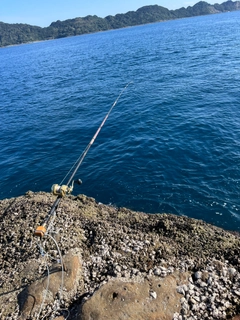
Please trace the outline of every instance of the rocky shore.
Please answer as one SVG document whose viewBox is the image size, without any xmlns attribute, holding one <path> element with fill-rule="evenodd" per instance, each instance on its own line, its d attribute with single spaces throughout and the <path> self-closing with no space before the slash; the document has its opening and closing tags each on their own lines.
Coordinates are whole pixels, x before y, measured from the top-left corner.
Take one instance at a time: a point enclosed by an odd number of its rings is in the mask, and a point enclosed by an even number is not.
<svg viewBox="0 0 240 320">
<path fill-rule="evenodd" d="M 0 218 L 1 222 L 0 245 L 0 319 L 21 319 L 118 320 L 122 319 L 149 320 L 240 319 L 240 264 L 239 249 L 240 239 L 239 234 L 226 231 L 198 220 L 169 214 L 147 214 L 105 205 L 83 195 L 67 197 L 61 200 L 56 216 L 43 240 L 34 236 L 34 230 L 44 219 L 55 199 L 53 195 L 41 192 L 35 193 L 29 191 L 26 195 L 0 201 Z"/>
</svg>

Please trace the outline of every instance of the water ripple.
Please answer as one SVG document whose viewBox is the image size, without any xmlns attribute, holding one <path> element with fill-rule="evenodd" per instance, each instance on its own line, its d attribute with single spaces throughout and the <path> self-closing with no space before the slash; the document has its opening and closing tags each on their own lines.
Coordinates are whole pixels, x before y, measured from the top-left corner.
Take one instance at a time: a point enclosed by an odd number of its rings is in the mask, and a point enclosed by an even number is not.
<svg viewBox="0 0 240 320">
<path fill-rule="evenodd" d="M 134 81 L 121 98 L 89 152 L 77 175 L 84 181 L 80 189 L 75 189 L 74 193 L 84 193 L 95 198 L 99 201 L 151 213 L 166 212 L 198 218 L 225 228 L 240 230 L 239 198 L 240 185 L 239 172 L 240 141 L 239 112 L 240 51 L 239 12 L 230 13 L 185 19 L 75 37 L 0 49 L 1 87 L 0 96 L 1 102 L 0 106 L 2 131 L 0 138 L 1 157 L 0 162 L 1 184 L 0 198 L 20 195 L 30 189 L 34 191 L 44 190 L 49 191 L 52 183 L 59 183 L 89 142 L 112 104 L 128 81 Z"/>
</svg>

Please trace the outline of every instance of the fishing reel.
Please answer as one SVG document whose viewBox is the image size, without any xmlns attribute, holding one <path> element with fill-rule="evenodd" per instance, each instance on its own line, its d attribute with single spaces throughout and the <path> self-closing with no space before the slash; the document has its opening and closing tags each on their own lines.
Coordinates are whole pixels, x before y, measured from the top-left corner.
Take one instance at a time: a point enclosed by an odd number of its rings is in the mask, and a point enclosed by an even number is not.
<svg viewBox="0 0 240 320">
<path fill-rule="evenodd" d="M 82 181 L 79 179 L 75 180 L 73 180 L 71 186 L 65 185 L 61 185 L 61 186 L 57 184 L 53 184 L 51 190 L 53 194 L 61 197 L 65 197 L 67 195 L 71 194 L 72 191 L 75 183 L 79 185 L 82 184 Z"/>
</svg>

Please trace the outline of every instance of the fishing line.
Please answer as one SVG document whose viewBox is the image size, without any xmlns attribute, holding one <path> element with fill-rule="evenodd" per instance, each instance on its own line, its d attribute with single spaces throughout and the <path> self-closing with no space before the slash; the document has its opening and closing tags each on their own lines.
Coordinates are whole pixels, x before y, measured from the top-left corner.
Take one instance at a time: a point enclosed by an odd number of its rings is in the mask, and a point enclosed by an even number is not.
<svg viewBox="0 0 240 320">
<path fill-rule="evenodd" d="M 50 283 L 50 272 L 47 260 L 50 258 L 54 260 L 57 260 L 48 254 L 44 248 L 44 246 L 42 242 L 40 245 L 38 244 L 40 251 L 40 253 L 44 258 L 47 270 L 47 283 L 46 287 L 44 291 L 42 300 L 38 314 L 37 319 L 38 320 L 43 310 L 44 304 L 46 300 Z M 60 249 L 59 250 L 59 246 L 57 242 L 50 234 L 46 233 L 46 236 L 50 238 L 54 243 L 57 249 L 59 255 L 61 267 L 61 283 L 59 295 L 59 304 L 60 306 L 61 302 L 63 296 L 64 276 L 64 268 L 63 261 Z M 55 314 L 56 313 L 58 309 L 55 309 L 53 314 Z M 46 316 L 43 318 L 44 319 Z"/>
<path fill-rule="evenodd" d="M 50 274 L 49 267 L 47 263 L 47 259 L 45 259 L 46 266 L 47 270 L 47 285 L 45 289 L 45 290 L 41 304 L 38 314 L 36 319 L 38 320 L 40 316 L 44 306 L 45 301 L 47 296 L 50 280 Z M 42 250 L 40 249 L 42 252 L 43 255 L 44 250 L 42 246 Z M 47 253 L 46 256 L 47 258 Z M 45 258 L 45 255 L 44 256 Z"/>
<path fill-rule="evenodd" d="M 58 251 L 59 257 L 60 257 L 61 271 L 61 285 L 60 289 L 59 298 L 61 300 L 63 295 L 63 291 L 64 279 L 64 270 L 63 261 L 60 249 L 59 248 L 57 241 L 49 234 L 46 235 L 55 243 L 55 244 Z"/>
</svg>

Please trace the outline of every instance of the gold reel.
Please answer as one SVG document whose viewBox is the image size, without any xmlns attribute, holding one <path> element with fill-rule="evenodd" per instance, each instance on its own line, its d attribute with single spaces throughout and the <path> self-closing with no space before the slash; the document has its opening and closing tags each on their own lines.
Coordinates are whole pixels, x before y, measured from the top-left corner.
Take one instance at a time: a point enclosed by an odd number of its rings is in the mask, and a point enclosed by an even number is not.
<svg viewBox="0 0 240 320">
<path fill-rule="evenodd" d="M 63 185 L 61 186 L 57 184 L 53 184 L 51 190 L 53 194 L 59 196 L 63 197 L 66 196 L 66 195 L 71 193 L 73 189 L 73 185 L 69 187 L 67 185 Z"/>
<path fill-rule="evenodd" d="M 74 183 L 76 183 L 80 185 L 83 182 L 79 179 L 77 180 L 73 180 L 71 186 L 63 185 L 53 184 L 51 190 L 53 194 L 59 196 L 63 197 L 67 195 L 71 194 L 72 190 L 73 192 Z"/>
</svg>

